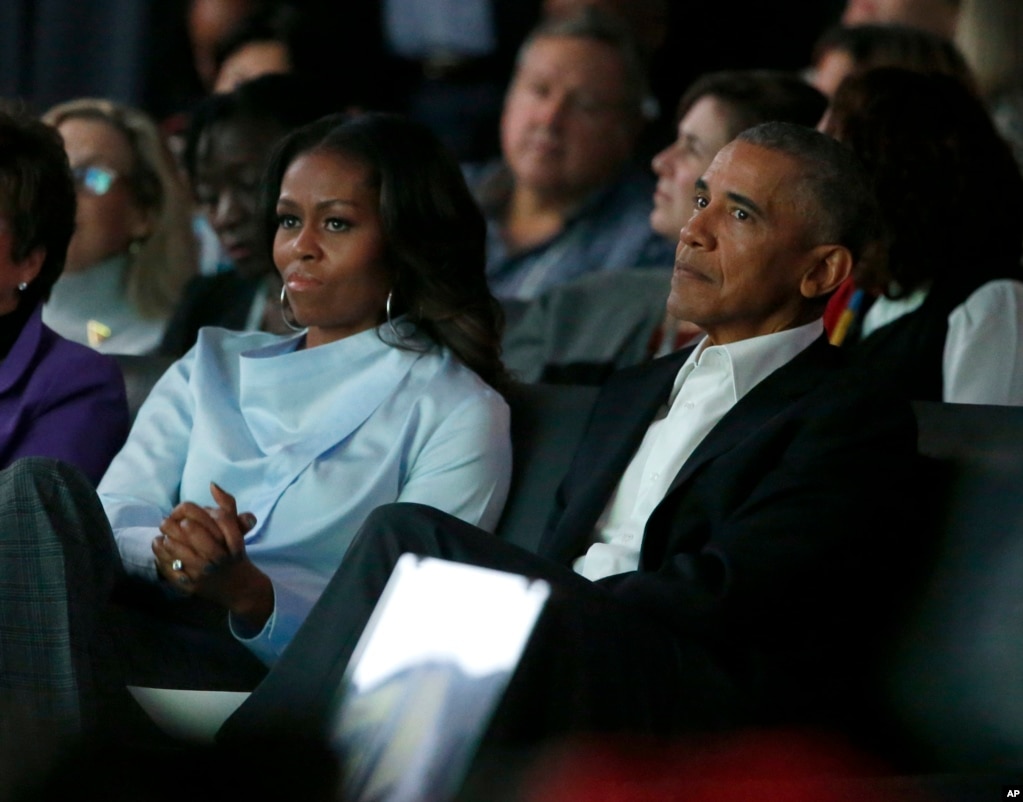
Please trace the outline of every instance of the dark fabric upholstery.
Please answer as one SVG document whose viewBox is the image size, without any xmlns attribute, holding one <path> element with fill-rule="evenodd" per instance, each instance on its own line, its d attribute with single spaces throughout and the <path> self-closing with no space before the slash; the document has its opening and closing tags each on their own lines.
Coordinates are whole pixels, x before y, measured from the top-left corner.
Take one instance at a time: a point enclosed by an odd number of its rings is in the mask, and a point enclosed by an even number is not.
<svg viewBox="0 0 1023 802">
<path fill-rule="evenodd" d="M 885 673 L 904 743 L 912 748 L 910 767 L 931 771 L 1023 771 L 1023 408 L 916 402 L 920 451 L 929 461 L 930 502 L 919 518 L 919 526 L 931 528 L 931 548 L 920 555 L 919 576 L 908 577 L 910 602 Z"/>
</svg>

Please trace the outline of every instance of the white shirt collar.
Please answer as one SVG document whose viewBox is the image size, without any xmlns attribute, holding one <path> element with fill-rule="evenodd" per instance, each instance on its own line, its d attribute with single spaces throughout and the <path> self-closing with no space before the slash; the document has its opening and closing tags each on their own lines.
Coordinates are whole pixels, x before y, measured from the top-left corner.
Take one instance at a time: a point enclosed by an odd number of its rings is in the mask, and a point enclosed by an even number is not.
<svg viewBox="0 0 1023 802">
<path fill-rule="evenodd" d="M 708 338 L 704 337 L 689 356 L 676 378 L 668 403 L 673 403 L 685 379 L 694 368 L 716 365 L 730 377 L 735 394 L 734 403 L 738 401 L 762 380 L 792 359 L 820 337 L 824 330 L 822 319 L 817 319 L 805 325 L 724 345 L 711 345 Z"/>
</svg>

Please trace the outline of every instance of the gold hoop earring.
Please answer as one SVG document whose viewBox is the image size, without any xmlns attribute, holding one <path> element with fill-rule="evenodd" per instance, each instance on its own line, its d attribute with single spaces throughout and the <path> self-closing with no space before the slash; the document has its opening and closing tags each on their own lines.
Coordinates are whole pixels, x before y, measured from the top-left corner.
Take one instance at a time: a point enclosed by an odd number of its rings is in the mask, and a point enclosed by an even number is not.
<svg viewBox="0 0 1023 802">
<path fill-rule="evenodd" d="M 281 315 L 286 326 L 293 331 L 298 332 L 303 331 L 306 329 L 293 321 L 289 313 L 291 312 L 286 292 L 286 286 L 282 286 L 281 290 L 280 299 Z"/>
</svg>

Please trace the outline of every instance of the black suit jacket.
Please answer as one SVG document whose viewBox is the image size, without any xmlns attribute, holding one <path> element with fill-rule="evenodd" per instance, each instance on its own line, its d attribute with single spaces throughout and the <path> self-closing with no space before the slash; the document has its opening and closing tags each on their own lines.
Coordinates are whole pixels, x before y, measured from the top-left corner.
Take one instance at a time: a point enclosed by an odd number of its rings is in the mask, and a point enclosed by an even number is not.
<svg viewBox="0 0 1023 802">
<path fill-rule="evenodd" d="M 646 525 L 639 570 L 600 580 L 614 595 L 685 638 L 697 638 L 734 672 L 735 685 L 749 689 L 751 702 L 769 719 L 802 717 L 816 705 L 833 709 L 837 698 L 849 703 L 884 620 L 892 611 L 899 575 L 914 546 L 906 518 L 916 492 L 916 427 L 909 405 L 880 393 L 844 368 L 844 355 L 822 338 L 760 383 L 729 411 L 685 463 Z M 559 492 L 555 514 L 540 546 L 541 553 L 566 564 L 586 550 L 594 525 L 658 409 L 667 401 L 676 375 L 689 350 L 618 373 L 605 386 L 595 406 L 592 421 Z"/>
</svg>

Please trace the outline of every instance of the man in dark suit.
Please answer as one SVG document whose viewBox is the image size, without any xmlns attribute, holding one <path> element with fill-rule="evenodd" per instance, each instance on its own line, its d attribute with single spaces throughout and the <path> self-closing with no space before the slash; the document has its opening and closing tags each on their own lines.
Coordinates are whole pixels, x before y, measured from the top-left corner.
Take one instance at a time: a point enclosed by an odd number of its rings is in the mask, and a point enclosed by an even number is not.
<svg viewBox="0 0 1023 802">
<path fill-rule="evenodd" d="M 693 215 L 681 232 L 668 309 L 709 333 L 697 347 L 617 374 L 605 385 L 578 453 L 558 492 L 558 504 L 537 556 L 426 507 L 393 504 L 371 515 L 338 572 L 279 663 L 221 733 L 228 738 L 269 726 L 319 726 L 368 615 L 395 561 L 403 551 L 432 555 L 545 578 L 553 592 L 493 723 L 490 736 L 505 743 L 524 744 L 575 731 L 635 731 L 664 734 L 752 725 L 807 724 L 848 727 L 850 711 L 861 712 L 870 647 L 888 610 L 907 538 L 900 531 L 908 495 L 897 491 L 913 473 L 916 429 L 908 406 L 880 395 L 845 372 L 842 354 L 825 342 L 820 316 L 829 293 L 847 276 L 876 230 L 874 201 L 851 155 L 824 135 L 796 125 L 772 123 L 749 130 L 721 151 L 696 186 Z"/>
</svg>

